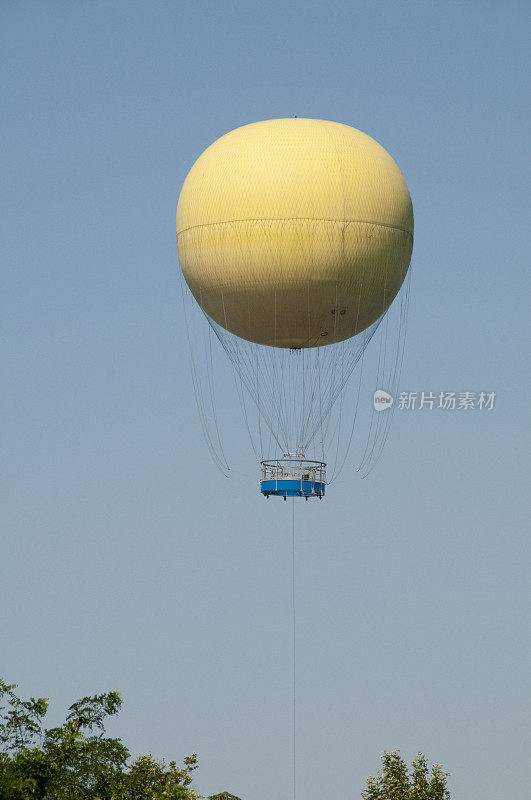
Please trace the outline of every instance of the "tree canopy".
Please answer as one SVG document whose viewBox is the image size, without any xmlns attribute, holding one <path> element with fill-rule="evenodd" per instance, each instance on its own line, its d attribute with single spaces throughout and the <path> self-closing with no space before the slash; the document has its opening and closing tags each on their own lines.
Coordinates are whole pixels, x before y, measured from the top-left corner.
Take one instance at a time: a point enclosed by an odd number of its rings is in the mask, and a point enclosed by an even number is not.
<svg viewBox="0 0 531 800">
<path fill-rule="evenodd" d="M 448 773 L 444 772 L 440 764 L 434 763 L 430 768 L 426 758 L 420 751 L 414 760 L 410 771 L 406 763 L 401 757 L 398 750 L 390 753 L 385 751 L 381 758 L 382 767 L 376 776 L 372 775 L 368 778 L 366 787 L 362 794 L 363 800 L 449 800 L 450 794 L 446 786 Z"/>
<path fill-rule="evenodd" d="M 65 721 L 61 726 L 45 729 L 42 724 L 49 705 L 48 698 L 31 698 L 23 701 L 15 692 L 16 686 L 0 681 L 0 800 L 120 800 L 199 800 L 199 796 L 191 787 L 193 772 L 198 766 L 196 753 L 185 757 L 181 767 L 174 761 L 157 760 L 150 753 L 131 760 L 129 751 L 119 738 L 108 737 L 105 733 L 105 722 L 108 717 L 118 713 L 122 704 L 120 694 L 115 691 L 84 697 L 71 705 Z M 233 795 L 223 793 L 214 797 L 232 800 Z"/>
<path fill-rule="evenodd" d="M 16 685 L 9 685 L 0 679 L 0 800 L 205 800 L 192 787 L 192 773 L 199 767 L 196 753 L 186 756 L 179 767 L 176 761 L 157 760 L 150 754 L 131 759 L 129 751 L 119 738 L 107 736 L 105 730 L 106 719 L 120 712 L 122 701 L 120 694 L 115 691 L 84 697 L 72 704 L 63 725 L 46 729 L 42 724 L 50 703 L 47 698 L 22 699 L 15 693 Z M 450 795 L 446 785 L 448 775 L 439 764 L 429 765 L 425 756 L 419 752 L 409 770 L 399 751 L 383 753 L 381 771 L 369 777 L 362 795 L 363 800 L 449 800 Z M 225 791 L 211 796 L 206 800 L 241 800 Z"/>
<path fill-rule="evenodd" d="M 207 800 L 241 800 L 241 799 L 227 792 L 222 792 L 222 793 L 210 796 Z"/>
</svg>

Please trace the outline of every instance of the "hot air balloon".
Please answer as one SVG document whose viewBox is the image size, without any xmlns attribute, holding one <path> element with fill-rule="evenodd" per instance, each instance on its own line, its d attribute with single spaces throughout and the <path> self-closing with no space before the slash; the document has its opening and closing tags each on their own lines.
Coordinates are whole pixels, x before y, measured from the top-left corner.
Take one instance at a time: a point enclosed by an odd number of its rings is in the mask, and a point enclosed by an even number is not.
<svg viewBox="0 0 531 800">
<path fill-rule="evenodd" d="M 191 293 L 232 362 L 235 372 L 259 412 L 259 429 L 267 429 L 277 451 L 275 458 L 262 460 L 260 489 L 265 496 L 323 497 L 326 483 L 325 459 L 309 458 L 311 448 L 323 443 L 331 411 L 368 344 L 402 286 L 410 265 L 413 243 L 413 209 L 407 185 L 395 161 L 377 141 L 349 125 L 315 119 L 293 118 L 261 121 L 235 129 L 214 142 L 196 161 L 182 186 L 177 209 L 177 245 L 182 274 Z"/>
</svg>

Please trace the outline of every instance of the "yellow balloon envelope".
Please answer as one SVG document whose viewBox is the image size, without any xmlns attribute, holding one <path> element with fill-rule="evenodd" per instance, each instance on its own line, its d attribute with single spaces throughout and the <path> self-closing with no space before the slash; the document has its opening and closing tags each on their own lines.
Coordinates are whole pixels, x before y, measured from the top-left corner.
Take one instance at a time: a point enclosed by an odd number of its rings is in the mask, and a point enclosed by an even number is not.
<svg viewBox="0 0 531 800">
<path fill-rule="evenodd" d="M 177 245 L 182 272 L 197 302 L 214 321 L 232 333 L 251 342 L 283 348 L 313 347 L 343 341 L 366 329 L 387 310 L 401 286 L 410 264 L 413 242 L 413 212 L 409 192 L 399 168 L 384 148 L 364 133 L 344 124 L 320 120 L 294 118 L 262 121 L 238 128 L 218 139 L 199 157 L 187 176 L 179 200 L 177 212 Z"/>
</svg>

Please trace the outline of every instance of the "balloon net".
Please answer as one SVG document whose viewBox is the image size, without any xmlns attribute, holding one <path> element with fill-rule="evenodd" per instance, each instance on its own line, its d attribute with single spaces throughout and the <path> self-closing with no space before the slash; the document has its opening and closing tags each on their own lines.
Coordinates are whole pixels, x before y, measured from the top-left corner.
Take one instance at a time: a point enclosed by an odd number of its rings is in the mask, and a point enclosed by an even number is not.
<svg viewBox="0 0 531 800">
<path fill-rule="evenodd" d="M 345 341 L 308 348 L 277 348 L 253 343 L 230 333 L 211 319 L 199 306 L 182 278 L 183 309 L 189 347 L 192 378 L 197 406 L 207 446 L 214 462 L 226 476 L 231 472 L 222 421 L 226 417 L 220 404 L 220 388 L 225 403 L 227 376 L 231 372 L 241 414 L 241 421 L 246 429 L 256 458 L 260 461 L 290 453 L 320 460 L 328 464 L 328 484 L 338 477 L 351 454 L 356 468 L 364 478 L 373 469 L 380 457 L 388 437 L 396 402 L 384 411 L 376 410 L 373 401 L 373 391 L 382 390 L 396 398 L 403 358 L 410 287 L 410 269 L 401 290 L 388 310 L 366 330 Z"/>
</svg>

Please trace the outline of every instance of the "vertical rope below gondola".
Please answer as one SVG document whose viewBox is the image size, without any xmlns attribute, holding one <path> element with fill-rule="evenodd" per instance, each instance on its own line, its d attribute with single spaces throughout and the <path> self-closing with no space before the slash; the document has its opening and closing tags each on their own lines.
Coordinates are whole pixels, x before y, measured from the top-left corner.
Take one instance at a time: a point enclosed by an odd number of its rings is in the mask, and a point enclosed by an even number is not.
<svg viewBox="0 0 531 800">
<path fill-rule="evenodd" d="M 295 584 L 295 496 L 292 499 L 292 616 L 293 638 L 293 800 L 296 800 L 296 625 Z"/>
</svg>

